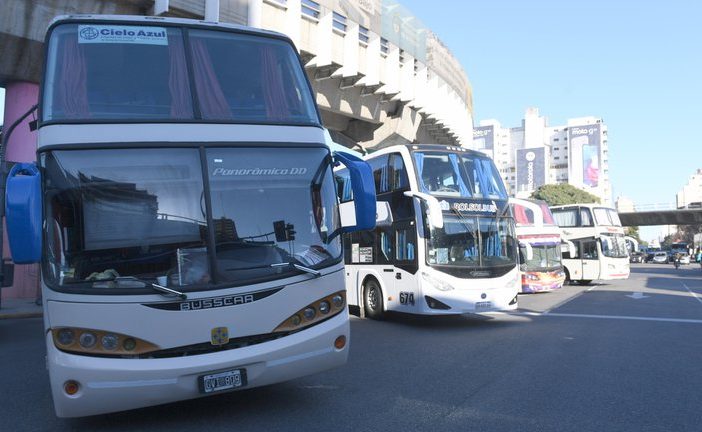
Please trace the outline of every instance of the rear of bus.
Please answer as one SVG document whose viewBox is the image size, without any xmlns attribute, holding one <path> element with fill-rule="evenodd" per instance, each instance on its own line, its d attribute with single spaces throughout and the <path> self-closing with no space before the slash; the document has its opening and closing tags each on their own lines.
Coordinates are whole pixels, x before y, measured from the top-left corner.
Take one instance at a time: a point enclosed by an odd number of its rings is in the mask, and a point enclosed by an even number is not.
<svg viewBox="0 0 702 432">
<path fill-rule="evenodd" d="M 57 19 L 47 31 L 45 76 L 42 84 L 37 175 L 28 164 L 8 180 L 8 221 L 40 217 L 34 226 L 7 223 L 16 263 L 41 261 L 47 360 L 56 412 L 59 417 L 76 417 L 125 410 L 275 383 L 340 366 L 347 361 L 349 330 L 344 285 L 340 219 L 332 172 L 334 158 L 329 149 L 310 87 L 292 42 L 282 35 L 234 26 L 175 19 L 82 16 Z M 357 178 L 359 202 L 370 195 L 363 190 L 366 163 L 346 158 Z M 31 204 L 12 199 L 26 180 L 33 182 Z M 354 215 L 360 228 L 368 228 L 368 211 Z M 39 242 L 21 245 L 38 228 Z"/>
</svg>

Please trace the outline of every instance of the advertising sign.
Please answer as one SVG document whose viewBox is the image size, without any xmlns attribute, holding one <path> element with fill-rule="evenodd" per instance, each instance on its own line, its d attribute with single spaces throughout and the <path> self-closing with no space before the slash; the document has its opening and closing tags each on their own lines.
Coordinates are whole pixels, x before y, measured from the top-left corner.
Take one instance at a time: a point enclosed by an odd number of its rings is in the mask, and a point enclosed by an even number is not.
<svg viewBox="0 0 702 432">
<path fill-rule="evenodd" d="M 477 127 L 473 129 L 473 144 L 475 149 L 479 151 L 492 151 L 494 148 L 494 126 L 490 125 L 491 126 L 483 126 Z"/>
<path fill-rule="evenodd" d="M 599 123 L 594 125 L 574 126 L 568 128 L 569 152 L 569 173 L 570 183 L 576 186 L 580 185 L 585 188 L 597 188 L 600 183 L 600 161 L 601 147 L 600 138 L 601 136 Z"/>
<path fill-rule="evenodd" d="M 530 192 L 534 191 L 539 187 L 546 184 L 546 157 L 545 148 L 541 147 L 539 148 L 517 149 L 516 154 L 516 188 L 517 192 Z"/>
</svg>

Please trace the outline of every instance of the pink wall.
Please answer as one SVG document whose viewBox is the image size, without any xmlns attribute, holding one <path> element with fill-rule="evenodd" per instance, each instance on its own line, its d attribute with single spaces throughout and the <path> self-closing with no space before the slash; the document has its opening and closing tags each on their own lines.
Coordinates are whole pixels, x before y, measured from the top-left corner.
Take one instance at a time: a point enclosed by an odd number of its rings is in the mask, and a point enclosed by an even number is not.
<svg viewBox="0 0 702 432">
<path fill-rule="evenodd" d="M 11 82 L 5 88 L 5 114 L 3 124 L 5 130 L 18 118 L 22 115 L 34 104 L 38 101 L 39 88 L 37 84 L 25 82 Z M 18 125 L 9 140 L 6 152 L 6 160 L 16 162 L 27 162 L 36 160 L 36 131 L 30 131 L 27 123 L 35 118 L 31 116 L 22 123 Z M 11 288 L 5 288 L 1 290 L 3 298 L 37 298 L 39 283 L 39 267 L 35 264 L 30 265 L 15 265 L 14 284 Z M 4 230 L 4 246 L 3 257 L 10 257 L 7 239 Z"/>
</svg>

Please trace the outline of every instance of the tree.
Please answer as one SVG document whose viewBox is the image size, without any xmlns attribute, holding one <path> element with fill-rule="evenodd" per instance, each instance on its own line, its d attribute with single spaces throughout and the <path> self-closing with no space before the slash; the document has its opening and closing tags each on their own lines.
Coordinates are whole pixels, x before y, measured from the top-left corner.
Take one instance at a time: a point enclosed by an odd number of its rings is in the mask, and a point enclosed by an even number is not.
<svg viewBox="0 0 702 432">
<path fill-rule="evenodd" d="M 642 242 L 640 238 L 639 227 L 637 226 L 630 226 L 625 228 L 625 235 L 631 237 L 635 239 L 641 244 Z"/>
<path fill-rule="evenodd" d="M 530 198 L 542 200 L 548 203 L 549 206 L 562 205 L 581 203 L 598 203 L 601 201 L 597 196 L 568 184 L 549 184 L 539 187 L 531 196 Z"/>
</svg>

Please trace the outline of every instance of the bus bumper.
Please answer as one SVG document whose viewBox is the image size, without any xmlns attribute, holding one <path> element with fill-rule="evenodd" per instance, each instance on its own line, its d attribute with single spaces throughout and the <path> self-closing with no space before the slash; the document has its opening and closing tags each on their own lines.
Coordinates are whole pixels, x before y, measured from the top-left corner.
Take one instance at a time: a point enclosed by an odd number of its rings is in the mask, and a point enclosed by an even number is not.
<svg viewBox="0 0 702 432">
<path fill-rule="evenodd" d="M 448 291 L 441 291 L 434 289 L 424 289 L 422 299 L 422 313 L 438 315 L 459 314 L 472 314 L 490 312 L 515 310 L 518 306 L 518 294 L 521 286 L 516 279 L 513 284 L 503 285 L 496 281 L 480 281 L 495 286 L 485 286 L 484 288 L 456 289 Z"/>
<path fill-rule="evenodd" d="M 103 358 L 70 354 L 56 349 L 50 333 L 46 337 L 48 364 L 56 415 L 60 417 L 80 417 L 139 408 L 206 396 L 199 391 L 199 376 L 234 369 L 245 369 L 247 382 L 243 389 L 272 384 L 312 374 L 343 365 L 347 360 L 349 348 L 349 329 L 348 314 L 343 312 L 329 320 L 305 330 L 276 340 L 238 349 L 184 357 L 153 359 L 137 359 Z M 64 383 L 70 379 L 79 383 L 79 391 L 71 397 L 64 392 Z M 340 350 L 334 347 L 335 338 L 344 335 L 348 343 Z"/>
</svg>

